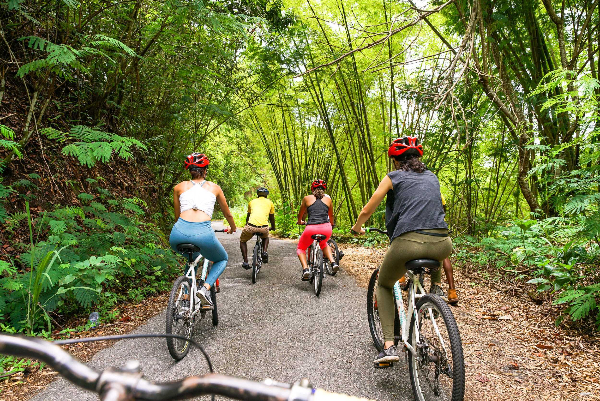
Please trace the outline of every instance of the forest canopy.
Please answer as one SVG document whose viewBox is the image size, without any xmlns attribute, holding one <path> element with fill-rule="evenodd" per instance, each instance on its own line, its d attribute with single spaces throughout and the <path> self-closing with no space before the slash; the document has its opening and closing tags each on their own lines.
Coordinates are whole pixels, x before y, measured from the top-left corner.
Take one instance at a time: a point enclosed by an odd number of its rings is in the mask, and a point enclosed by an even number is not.
<svg viewBox="0 0 600 401">
<path fill-rule="evenodd" d="M 439 177 L 447 204 L 447 219 L 459 243 L 484 250 L 475 261 L 529 279 L 542 291 L 554 291 L 575 320 L 595 315 L 600 287 L 598 273 L 590 269 L 600 256 L 599 126 L 600 119 L 598 67 L 600 38 L 598 0 L 570 2 L 556 0 L 346 1 L 341 0 L 269 1 L 131 0 L 127 1 L 13 0 L 0 2 L 0 222 L 4 223 L 3 242 L 18 238 L 18 226 L 25 230 L 25 201 L 40 210 L 87 205 L 78 195 L 92 191 L 85 179 L 111 175 L 110 184 L 146 201 L 147 219 L 165 231 L 172 225 L 172 187 L 187 176 L 181 167 L 184 156 L 197 150 L 211 157 L 210 179 L 220 184 L 233 209 L 243 218 L 246 203 L 256 187 L 268 186 L 277 205 L 279 227 L 285 236 L 297 231 L 292 217 L 314 178 L 327 180 L 339 227 L 349 227 L 391 166 L 386 153 L 392 138 L 408 135 L 419 136 L 426 150 L 422 160 Z M 26 268 L 15 251 L 1 254 L 0 274 L 7 280 Z M 379 209 L 369 224 L 382 225 L 384 211 Z M 40 236 L 45 242 L 52 230 L 48 227 Z M 31 197 L 41 191 L 51 196 Z"/>
</svg>

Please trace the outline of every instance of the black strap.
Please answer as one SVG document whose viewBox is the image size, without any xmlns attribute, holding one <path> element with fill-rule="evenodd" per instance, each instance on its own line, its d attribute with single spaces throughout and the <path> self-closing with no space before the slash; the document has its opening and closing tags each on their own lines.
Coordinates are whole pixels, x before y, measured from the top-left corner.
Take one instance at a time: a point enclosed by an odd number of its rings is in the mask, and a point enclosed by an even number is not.
<svg viewBox="0 0 600 401">
<path fill-rule="evenodd" d="M 426 235 L 438 237 L 447 237 L 450 235 L 447 233 L 439 233 L 429 232 L 418 230 L 413 231 L 415 232 L 424 235 Z"/>
</svg>

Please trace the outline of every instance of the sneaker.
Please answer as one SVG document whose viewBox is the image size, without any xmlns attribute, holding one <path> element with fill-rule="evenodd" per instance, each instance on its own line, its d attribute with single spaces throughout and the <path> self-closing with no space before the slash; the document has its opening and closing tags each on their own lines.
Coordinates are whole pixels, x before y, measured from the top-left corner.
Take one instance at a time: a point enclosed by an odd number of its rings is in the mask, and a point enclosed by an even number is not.
<svg viewBox="0 0 600 401">
<path fill-rule="evenodd" d="M 432 294 L 439 295 L 437 296 L 443 297 L 444 295 L 444 293 L 439 284 L 432 284 L 429 292 Z"/>
<path fill-rule="evenodd" d="M 306 268 L 308 269 L 303 269 L 302 274 L 302 281 L 306 281 L 310 280 L 310 269 Z"/>
<path fill-rule="evenodd" d="M 247 270 L 250 269 L 250 265 L 246 262 L 243 262 L 242 265 L 243 268 Z"/>
<path fill-rule="evenodd" d="M 393 345 L 388 348 L 389 349 L 384 349 L 377 357 L 374 361 L 375 365 L 381 364 L 384 363 L 396 362 L 400 359 L 397 353 L 396 347 Z"/>
<path fill-rule="evenodd" d="M 454 305 L 458 304 L 459 300 L 457 293 L 455 289 L 449 289 L 448 292 L 448 303 L 452 305 Z"/>
<path fill-rule="evenodd" d="M 213 305 L 211 298 L 210 290 L 208 289 L 204 286 L 202 286 L 202 287 L 196 294 L 198 298 L 199 298 L 203 309 L 205 309 L 205 305 L 206 306 L 212 307 Z"/>
<path fill-rule="evenodd" d="M 268 263 L 268 254 L 267 252 L 263 252 L 262 255 L 262 260 L 264 263 Z"/>
<path fill-rule="evenodd" d="M 339 265 L 336 263 L 335 262 L 331 263 L 331 265 L 332 273 L 335 274 L 339 271 Z"/>
</svg>

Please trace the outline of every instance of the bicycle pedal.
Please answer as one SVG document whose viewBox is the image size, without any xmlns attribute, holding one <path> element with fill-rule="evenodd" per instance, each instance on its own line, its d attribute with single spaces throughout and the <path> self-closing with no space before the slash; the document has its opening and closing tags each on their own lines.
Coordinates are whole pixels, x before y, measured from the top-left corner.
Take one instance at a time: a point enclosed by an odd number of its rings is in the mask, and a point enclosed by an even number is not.
<svg viewBox="0 0 600 401">
<path fill-rule="evenodd" d="M 380 369 L 386 368 L 393 367 L 393 362 L 383 362 L 377 363 L 378 362 L 374 363 L 374 367 Z"/>
<path fill-rule="evenodd" d="M 213 306 L 209 305 L 203 305 L 202 307 L 201 305 L 201 310 L 204 311 L 213 310 Z"/>
</svg>

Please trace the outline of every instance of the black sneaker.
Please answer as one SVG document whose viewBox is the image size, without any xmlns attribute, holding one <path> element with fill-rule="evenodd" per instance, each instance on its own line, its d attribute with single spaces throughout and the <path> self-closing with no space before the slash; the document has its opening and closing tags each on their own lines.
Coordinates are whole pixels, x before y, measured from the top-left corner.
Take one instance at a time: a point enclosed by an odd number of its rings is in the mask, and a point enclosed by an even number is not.
<svg viewBox="0 0 600 401">
<path fill-rule="evenodd" d="M 268 263 L 268 254 L 267 252 L 263 252 L 262 255 L 262 260 L 264 263 Z"/>
<path fill-rule="evenodd" d="M 335 262 L 331 263 L 331 265 L 332 273 L 335 274 L 339 271 L 339 265 L 336 263 Z"/>
<path fill-rule="evenodd" d="M 399 357 L 397 353 L 396 347 L 393 345 L 388 348 L 383 350 L 377 357 L 374 361 L 375 366 L 376 365 L 387 364 L 399 361 Z"/>
<path fill-rule="evenodd" d="M 198 298 L 199 298 L 201 303 L 202 309 L 208 309 L 207 307 L 213 308 L 213 304 L 211 298 L 210 290 L 203 286 L 202 287 L 196 294 Z"/>
<path fill-rule="evenodd" d="M 243 268 L 247 270 L 250 269 L 250 265 L 246 262 L 243 262 L 242 265 Z"/>
<path fill-rule="evenodd" d="M 432 284 L 429 292 L 432 294 L 438 295 L 438 296 L 442 297 L 445 295 L 443 291 L 440 286 L 441 285 L 436 284 Z"/>
<path fill-rule="evenodd" d="M 308 269 L 303 269 L 302 274 L 302 281 L 309 281 L 310 279 L 310 269 L 306 268 Z"/>
</svg>

